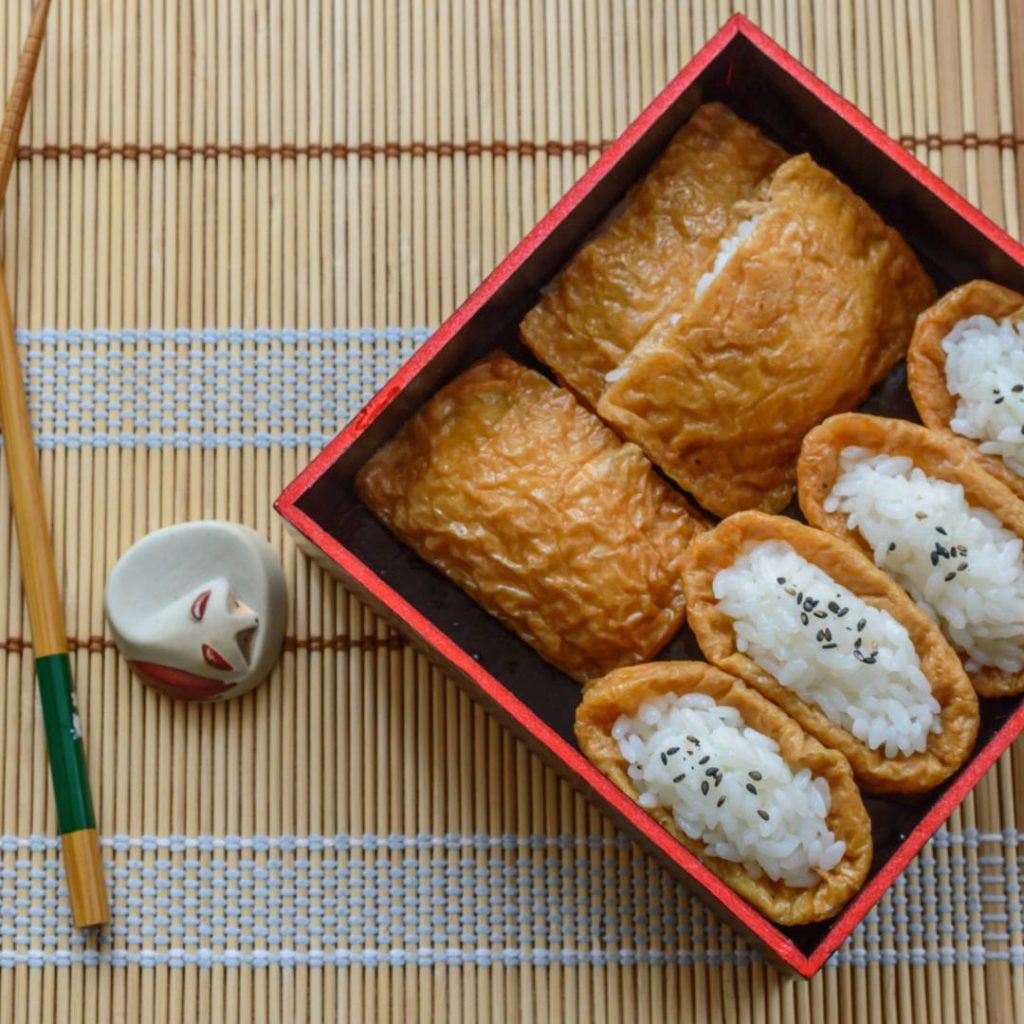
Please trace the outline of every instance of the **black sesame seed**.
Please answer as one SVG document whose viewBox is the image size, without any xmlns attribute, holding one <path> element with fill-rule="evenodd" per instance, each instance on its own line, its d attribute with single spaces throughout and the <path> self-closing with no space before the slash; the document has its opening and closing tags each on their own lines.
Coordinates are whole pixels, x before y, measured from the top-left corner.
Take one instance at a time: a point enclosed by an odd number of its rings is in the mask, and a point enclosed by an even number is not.
<svg viewBox="0 0 1024 1024">
<path fill-rule="evenodd" d="M 763 809 L 759 809 L 757 813 L 764 821 L 769 821 L 769 816 L 768 812 L 764 811 Z"/>
<path fill-rule="evenodd" d="M 701 789 L 702 795 L 706 796 L 708 794 L 710 786 L 709 787 L 709 782 L 705 781 L 701 783 Z"/>
<path fill-rule="evenodd" d="M 834 614 L 839 612 L 840 607 L 836 601 L 830 601 L 827 606 L 829 611 L 830 611 Z"/>
<path fill-rule="evenodd" d="M 719 769 L 712 767 L 705 771 L 706 776 L 713 777 L 716 775 Z"/>
<path fill-rule="evenodd" d="M 808 616 L 806 612 L 800 612 L 800 618 L 802 625 L 806 626 L 809 622 Z"/>
<path fill-rule="evenodd" d="M 945 574 L 944 581 L 948 582 L 953 580 L 956 576 L 956 571 Z"/>
<path fill-rule="evenodd" d="M 804 607 L 807 611 L 811 611 L 819 604 L 819 600 L 808 597 L 806 598 L 804 603 Z"/>
<path fill-rule="evenodd" d="M 1005 399 L 1004 400 L 1004 396 L 999 396 L 1001 397 L 996 398 L 993 404 L 997 405 L 1003 403 Z"/>
<path fill-rule="evenodd" d="M 797 603 L 802 605 L 803 601 L 803 592 L 799 590 L 797 597 Z"/>
<path fill-rule="evenodd" d="M 1024 425 L 1022 425 L 1021 428 L 1021 434 L 1024 435 Z"/>
<path fill-rule="evenodd" d="M 763 775 L 758 771 L 748 771 L 748 776 L 755 781 L 761 781 Z"/>
<path fill-rule="evenodd" d="M 838 645 L 835 643 L 828 643 L 821 646 L 823 650 L 835 649 Z"/>
<path fill-rule="evenodd" d="M 968 562 L 963 562 L 958 565 L 957 570 L 958 572 L 962 572 L 968 569 Z"/>
<path fill-rule="evenodd" d="M 939 557 L 937 552 L 933 551 L 930 556 L 931 563 L 933 567 L 937 566 Z"/>
<path fill-rule="evenodd" d="M 667 758 L 667 753 L 663 751 L 661 754 L 661 758 L 662 764 L 667 766 L 668 756 Z"/>
<path fill-rule="evenodd" d="M 666 752 L 668 756 L 674 756 L 679 752 L 680 748 L 677 746 L 675 747 L 669 748 Z"/>
<path fill-rule="evenodd" d="M 857 631 L 860 632 L 865 628 L 866 624 L 866 619 L 863 618 L 858 621 L 857 626 Z"/>
<path fill-rule="evenodd" d="M 780 586 L 781 585 L 785 584 L 786 580 L 786 578 L 782 576 L 778 577 L 777 578 L 777 582 Z"/>
<path fill-rule="evenodd" d="M 755 795 L 757 794 L 757 789 L 752 783 L 748 783 L 746 786 L 747 791 Z"/>
<path fill-rule="evenodd" d="M 702 766 L 707 763 L 710 759 L 710 755 L 707 755 L 698 761 L 698 764 Z"/>
<path fill-rule="evenodd" d="M 813 612 L 814 616 L 821 619 L 827 618 L 827 612 L 823 610 L 819 609 Z"/>
<path fill-rule="evenodd" d="M 823 631 L 825 640 L 831 641 L 832 637 L 831 630 L 826 627 Z"/>
<path fill-rule="evenodd" d="M 943 526 L 939 526 L 935 528 L 937 532 L 944 536 L 948 535 L 946 530 Z"/>
<path fill-rule="evenodd" d="M 896 546 L 896 542 L 890 542 L 888 549 L 890 552 L 895 550 Z"/>
<path fill-rule="evenodd" d="M 720 797 L 717 803 L 717 807 L 722 807 L 726 800 L 726 796 L 721 796 L 723 797 Z"/>
<path fill-rule="evenodd" d="M 842 618 L 847 615 L 849 611 L 849 607 L 843 607 L 839 612 L 837 616 L 838 618 Z"/>
<path fill-rule="evenodd" d="M 854 658 L 859 661 L 864 661 L 864 656 L 859 647 L 855 646 L 853 653 Z"/>
<path fill-rule="evenodd" d="M 673 783 L 678 783 L 685 779 L 685 773 L 681 773 L 673 778 Z"/>
<path fill-rule="evenodd" d="M 854 643 L 854 651 L 855 655 L 859 653 L 859 649 L 862 643 L 862 637 L 857 637 Z"/>
<path fill-rule="evenodd" d="M 715 776 L 714 785 L 716 789 L 721 783 L 723 779 L 723 775 L 720 773 Z"/>
<path fill-rule="evenodd" d="M 1024 392 L 1024 384 L 1016 384 L 1010 389 L 1014 393 L 1019 393 Z"/>
<path fill-rule="evenodd" d="M 816 636 L 816 640 L 820 642 L 824 639 L 824 630 L 819 630 Z"/>
<path fill-rule="evenodd" d="M 686 738 L 689 742 L 699 747 L 700 741 L 696 737 L 688 735 Z"/>
</svg>

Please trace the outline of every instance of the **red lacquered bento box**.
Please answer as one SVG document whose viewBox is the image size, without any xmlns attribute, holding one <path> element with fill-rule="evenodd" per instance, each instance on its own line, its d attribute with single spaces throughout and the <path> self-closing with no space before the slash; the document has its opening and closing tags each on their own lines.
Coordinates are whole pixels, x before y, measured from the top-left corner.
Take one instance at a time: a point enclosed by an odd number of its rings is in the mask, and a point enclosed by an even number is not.
<svg viewBox="0 0 1024 1024">
<path fill-rule="evenodd" d="M 782 964 L 806 976 L 812 975 L 852 930 L 898 874 L 1024 726 L 1024 698 L 983 701 L 981 727 L 973 758 L 947 784 L 919 798 L 897 801 L 866 798 L 876 851 L 863 891 L 831 922 L 790 928 L 776 926 L 738 896 L 586 760 L 574 741 L 572 727 L 580 686 L 556 670 L 390 534 L 356 498 L 351 481 L 359 468 L 435 390 L 489 351 L 499 347 L 532 364 L 517 340 L 517 325 L 547 283 L 626 192 L 649 168 L 669 139 L 702 102 L 721 100 L 792 152 L 807 151 L 865 198 L 914 248 L 941 291 L 973 278 L 989 278 L 1024 292 L 1024 250 L 742 16 L 734 16 L 615 142 L 593 167 L 333 441 L 286 489 L 275 505 L 308 551 L 394 623 L 662 860 L 684 882 Z M 871 394 L 864 409 L 916 420 L 901 365 Z M 687 626 L 660 656 L 670 659 L 702 657 Z"/>
</svg>

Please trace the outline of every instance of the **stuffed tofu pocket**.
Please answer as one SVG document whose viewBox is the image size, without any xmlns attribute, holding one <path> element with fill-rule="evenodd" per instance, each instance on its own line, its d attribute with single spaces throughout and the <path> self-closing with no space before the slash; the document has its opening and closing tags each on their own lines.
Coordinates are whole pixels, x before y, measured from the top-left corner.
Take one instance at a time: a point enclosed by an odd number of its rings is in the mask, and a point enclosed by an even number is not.
<svg viewBox="0 0 1024 1024">
<path fill-rule="evenodd" d="M 832 418 L 810 433 L 804 441 L 798 470 L 800 505 L 809 522 L 858 544 L 876 564 L 896 580 L 937 623 L 959 654 L 976 691 L 985 698 L 1024 693 L 1024 505 L 1009 488 L 985 471 L 968 450 L 953 437 L 906 421 L 851 414 Z"/>
<path fill-rule="evenodd" d="M 808 732 L 847 757 L 861 786 L 872 793 L 916 793 L 930 789 L 948 778 L 968 757 L 978 730 L 978 700 L 958 658 L 937 627 L 906 593 L 850 543 L 787 518 L 750 512 L 734 515 L 694 542 L 688 556 L 684 579 L 691 625 L 704 654 L 721 668 L 739 676 L 792 715 Z"/>
<path fill-rule="evenodd" d="M 857 892 L 865 878 L 873 855 L 870 822 L 846 759 L 838 752 L 826 749 L 780 708 L 728 674 L 702 662 L 659 662 L 617 670 L 590 684 L 576 713 L 575 732 L 583 752 L 596 766 L 729 885 L 770 919 L 784 925 L 797 925 L 830 918 Z"/>
<path fill-rule="evenodd" d="M 358 496 L 395 534 L 561 670 L 580 681 L 653 657 L 680 627 L 686 610 L 680 573 L 686 546 L 701 524 L 682 497 L 659 478 L 638 447 L 623 442 L 569 392 L 499 352 L 478 363 L 441 389 L 361 469 L 355 482 Z"/>
<path fill-rule="evenodd" d="M 907 356 L 908 386 L 924 424 L 957 440 L 987 470 L 1024 499 L 1024 295 L 989 281 L 974 280 L 952 290 L 919 316 Z"/>
<path fill-rule="evenodd" d="M 905 353 L 917 314 L 934 299 L 934 287 L 905 241 L 850 189 L 805 154 L 789 159 L 767 180 L 763 199 L 744 207 L 744 220 L 702 279 L 682 316 L 662 318 L 622 361 L 596 406 L 599 415 L 644 449 L 653 462 L 704 507 L 719 516 L 750 508 L 779 512 L 793 495 L 800 442 L 809 429 L 832 414 L 854 408 Z"/>
</svg>

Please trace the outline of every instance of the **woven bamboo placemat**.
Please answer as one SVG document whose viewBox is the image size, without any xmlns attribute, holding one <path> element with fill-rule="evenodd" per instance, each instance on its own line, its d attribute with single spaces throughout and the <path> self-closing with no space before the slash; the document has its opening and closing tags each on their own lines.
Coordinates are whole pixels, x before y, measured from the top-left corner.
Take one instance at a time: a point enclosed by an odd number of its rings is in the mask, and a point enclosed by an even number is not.
<svg viewBox="0 0 1024 1024">
<path fill-rule="evenodd" d="M 1005 756 L 813 983 L 784 980 L 700 908 L 522 746 L 289 544 L 269 505 L 284 483 L 451 310 L 734 9 L 729 3 L 412 0 L 57 0 L 2 233 L 54 528 L 114 907 L 113 927 L 99 943 L 72 933 L 65 905 L 5 476 L 0 474 L 0 1012 L 2 1021 L 468 1020 L 791 1020 L 1024 1019 L 1024 943 L 1020 889 L 1024 850 L 1024 745 Z M 1014 234 L 1018 234 L 1024 124 L 1024 9 L 1017 0 L 865 0 L 859 3 L 753 2 L 736 5 Z M 244 521 L 280 547 L 293 596 L 284 660 L 271 682 L 227 707 L 189 708 L 160 699 L 131 682 L 105 631 L 101 598 L 106 572 L 131 541 L 161 524 L 212 516 Z M 0 80 L 8 84 L 28 19 L 30 0 L 8 0 L 0 18 Z"/>
</svg>

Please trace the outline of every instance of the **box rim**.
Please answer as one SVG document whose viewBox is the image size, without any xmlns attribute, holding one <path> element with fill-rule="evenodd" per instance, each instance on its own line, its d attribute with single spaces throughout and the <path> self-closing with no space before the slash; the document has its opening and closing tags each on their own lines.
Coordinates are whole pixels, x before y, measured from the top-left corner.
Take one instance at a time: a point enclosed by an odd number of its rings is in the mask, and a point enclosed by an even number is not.
<svg viewBox="0 0 1024 1024">
<path fill-rule="evenodd" d="M 839 913 L 825 937 L 806 955 L 777 926 L 733 890 L 644 811 L 467 652 L 422 615 L 366 565 L 297 506 L 302 497 L 480 309 L 678 97 L 736 37 L 742 36 L 900 167 L 1014 261 L 1024 266 L 1024 246 L 1016 241 L 861 112 L 742 14 L 734 14 L 723 25 L 467 298 L 292 481 L 273 504 L 276 511 L 358 585 L 364 588 L 546 748 L 563 764 L 746 927 L 783 962 L 809 979 L 845 940 L 913 858 L 1024 727 L 1024 704 L 1016 710 L 982 749 L 978 751 L 928 813 L 904 839 L 874 877 Z"/>
</svg>

